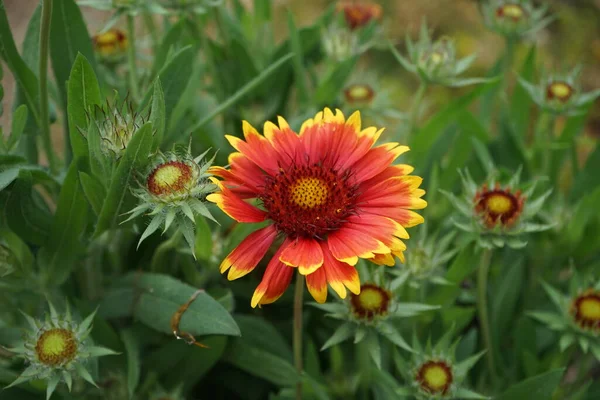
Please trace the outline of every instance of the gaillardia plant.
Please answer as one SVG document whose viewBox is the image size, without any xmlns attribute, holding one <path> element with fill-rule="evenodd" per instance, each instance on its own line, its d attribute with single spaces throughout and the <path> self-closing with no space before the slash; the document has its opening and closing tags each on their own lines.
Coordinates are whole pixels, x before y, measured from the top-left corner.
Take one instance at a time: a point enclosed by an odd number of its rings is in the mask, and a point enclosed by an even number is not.
<svg viewBox="0 0 600 400">
<path fill-rule="evenodd" d="M 337 5 L 338 10 L 343 13 L 345 21 L 350 29 L 353 30 L 361 28 L 367 25 L 373 21 L 381 20 L 383 11 L 381 5 L 374 2 L 367 2 L 361 3 L 346 1 L 339 1 Z"/>
<path fill-rule="evenodd" d="M 346 287 L 356 294 L 360 292 L 359 278 L 355 266 L 360 258 L 368 259 L 378 264 L 388 264 L 395 256 L 403 260 L 406 246 L 401 240 L 409 237 L 406 228 L 423 222 L 423 217 L 410 210 L 424 208 L 427 203 L 421 198 L 425 192 L 419 188 L 422 178 L 409 175 L 413 168 L 407 165 L 392 165 L 393 161 L 409 148 L 392 142 L 373 147 L 383 130 L 371 126 L 362 130 L 360 112 L 355 112 L 347 120 L 339 109 L 335 114 L 327 108 L 303 123 L 299 134 L 295 133 L 283 118 L 279 118 L 279 127 L 269 121 L 264 124 L 264 137 L 245 121 L 243 125 L 245 140 L 232 136 L 226 137 L 237 152 L 231 154 L 229 160 L 230 168 L 214 167 L 208 171 L 224 180 L 214 180 L 219 186 L 220 191 L 207 197 L 232 218 L 242 223 L 256 223 L 268 220 L 269 224 L 248 236 L 223 261 L 220 268 L 223 273 L 227 271 L 229 280 L 240 278 L 252 271 L 278 237 L 283 240 L 267 267 L 261 283 L 255 291 L 251 303 L 253 307 L 273 302 L 281 296 L 289 284 L 295 271 L 306 277 L 308 289 L 317 302 L 326 302 L 328 284 L 344 299 L 346 295 Z"/>
<path fill-rule="evenodd" d="M 47 381 L 46 399 L 49 399 L 59 383 L 64 380 L 70 392 L 74 377 L 80 377 L 92 384 L 96 385 L 85 364 L 92 358 L 108 355 L 118 354 L 110 349 L 91 345 L 87 339 L 91 331 L 95 312 L 90 315 L 78 325 L 73 319 L 68 306 L 65 315 L 59 315 L 53 305 L 49 303 L 50 314 L 43 321 L 35 319 L 28 315 L 24 315 L 30 327 L 26 332 L 24 340 L 14 348 L 10 350 L 26 361 L 29 365 L 9 387 L 23 383 L 31 380 L 42 379 Z"/>
<path fill-rule="evenodd" d="M 572 345 L 579 345 L 584 354 L 590 351 L 596 359 L 600 361 L 600 280 L 595 282 L 590 279 L 583 279 L 576 274 L 571 281 L 569 294 L 564 294 L 543 281 L 543 286 L 548 296 L 559 312 L 536 311 L 528 313 L 530 316 L 545 324 L 551 329 L 561 333 L 559 344 L 560 350 L 564 351 Z"/>
<path fill-rule="evenodd" d="M 182 234 L 194 256 L 196 215 L 212 219 L 212 215 L 205 204 L 206 196 L 214 191 L 218 187 L 209 181 L 210 175 L 207 171 L 212 164 L 214 157 L 210 160 L 203 159 L 209 150 L 195 158 L 191 156 L 191 142 L 186 152 L 178 151 L 172 151 L 165 154 L 159 151 L 153 158 L 149 168 L 139 176 L 139 187 L 132 189 L 133 194 L 139 199 L 140 204 L 128 212 L 130 215 L 126 222 L 144 214 L 151 217 L 150 222 L 140 238 L 138 245 L 150 235 L 163 226 L 163 234 L 173 225 Z"/>
<path fill-rule="evenodd" d="M 314 306 L 327 312 L 327 316 L 344 321 L 321 348 L 323 350 L 350 339 L 357 343 L 364 341 L 371 357 L 377 366 L 381 368 L 380 338 L 385 338 L 393 344 L 411 352 L 413 351 L 393 322 L 403 318 L 414 317 L 428 311 L 439 309 L 439 306 L 418 303 L 398 302 L 397 294 L 380 284 L 368 282 L 361 285 L 359 294 L 352 293 L 347 301 L 341 301 L 325 304 L 313 303 Z"/>
<path fill-rule="evenodd" d="M 482 4 L 481 9 L 484 18 L 484 22 L 489 29 L 497 33 L 510 38 L 516 38 L 535 33 L 547 26 L 554 18 L 546 15 L 548 9 L 548 5 L 535 6 L 531 0 L 488 0 Z"/>
<path fill-rule="evenodd" d="M 450 343 L 454 331 L 448 330 L 433 347 L 429 341 L 424 349 L 414 334 L 412 344 L 414 351 L 410 361 L 404 359 L 398 351 L 394 351 L 394 359 L 397 369 L 409 385 L 401 388 L 397 391 L 398 395 L 412 396 L 420 400 L 445 399 L 488 399 L 488 398 L 465 387 L 464 381 L 469 371 L 479 360 L 484 352 L 476 354 L 460 362 L 455 359 L 456 348 L 460 342 L 460 338 Z"/>
<path fill-rule="evenodd" d="M 532 183 L 524 192 L 520 188 L 520 169 L 506 185 L 501 184 L 492 174 L 485 184 L 477 186 L 468 171 L 461 172 L 463 187 L 463 195 L 460 199 L 450 192 L 442 191 L 449 199 L 459 212 L 460 216 L 454 220 L 455 226 L 461 230 L 472 234 L 472 239 L 482 247 L 487 248 L 502 247 L 506 245 L 513 248 L 521 248 L 527 245 L 524 234 L 542 231 L 550 229 L 552 225 L 531 222 L 542 208 L 545 200 L 551 195 L 551 190 L 536 198 L 532 198 L 536 185 Z"/>
<path fill-rule="evenodd" d="M 581 87 L 579 78 L 581 71 L 581 67 L 579 66 L 566 73 L 548 74 L 544 74 L 537 85 L 530 82 L 520 77 L 518 82 L 527 92 L 533 101 L 543 110 L 553 114 L 576 115 L 585 113 L 585 107 L 595 101 L 600 95 L 600 88 L 589 92 L 583 92 Z"/>
</svg>

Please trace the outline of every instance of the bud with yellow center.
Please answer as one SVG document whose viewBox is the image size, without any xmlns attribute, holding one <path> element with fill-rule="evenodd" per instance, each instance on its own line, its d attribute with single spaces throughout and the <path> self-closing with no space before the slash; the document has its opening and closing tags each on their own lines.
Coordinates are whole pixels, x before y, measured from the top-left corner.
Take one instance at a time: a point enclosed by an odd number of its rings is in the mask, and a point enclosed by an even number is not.
<svg viewBox="0 0 600 400">
<path fill-rule="evenodd" d="M 491 30 L 507 37 L 517 38 L 532 34 L 546 27 L 553 19 L 546 16 L 548 5 L 535 6 L 531 0 L 487 0 L 482 7 L 482 12 L 486 26 Z"/>
<path fill-rule="evenodd" d="M 146 214 L 152 218 L 138 242 L 138 247 L 149 236 L 162 226 L 164 234 L 172 225 L 181 232 L 194 255 L 196 217 L 204 217 L 215 220 L 205 204 L 206 196 L 214 191 L 218 187 L 208 179 L 212 176 L 207 171 L 211 165 L 214 158 L 207 161 L 203 160 L 206 152 L 194 159 L 191 155 L 191 142 L 186 153 L 174 151 L 166 154 L 160 152 L 154 156 L 154 161 L 148 170 L 137 178 L 140 182 L 138 188 L 132 189 L 133 194 L 140 200 L 140 204 L 129 212 L 130 216 L 125 222 Z"/>
<path fill-rule="evenodd" d="M 538 198 L 532 198 L 536 185 L 531 183 L 527 189 L 523 191 L 518 189 L 520 185 L 520 169 L 511 178 L 506 185 L 501 185 L 492 174 L 487 182 L 478 187 L 468 172 L 461 172 L 463 184 L 463 194 L 462 199 L 449 192 L 442 191 L 449 199 L 459 212 L 458 218 L 454 218 L 454 224 L 460 230 L 471 234 L 471 239 L 484 248 L 502 247 L 506 245 L 512 248 L 522 248 L 528 243 L 522 239 L 524 234 L 543 231 L 551 228 L 554 224 L 531 223 L 537 215 L 552 192 L 551 188 Z"/>
<path fill-rule="evenodd" d="M 44 321 L 35 319 L 27 315 L 25 317 L 30 327 L 26 333 L 24 342 L 11 350 L 30 364 L 17 379 L 7 387 L 9 387 L 35 379 L 42 379 L 47 381 L 47 394 L 45 398 L 49 399 L 59 383 L 64 380 L 70 392 L 74 377 L 80 377 L 92 384 L 96 385 L 85 366 L 91 358 L 115 354 L 112 350 L 91 345 L 88 340 L 95 311 L 79 324 L 73 321 L 68 305 L 64 315 L 59 315 L 53 305 L 49 304 L 50 314 Z"/>
<path fill-rule="evenodd" d="M 560 349 L 563 353 L 573 346 L 578 346 L 584 354 L 590 352 L 600 362 L 600 281 L 591 275 L 583 276 L 576 271 L 570 279 L 570 293 L 565 294 L 543 281 L 542 285 L 548 297 L 556 307 L 557 312 L 538 311 L 530 312 L 528 314 L 551 329 L 560 332 L 560 337 L 557 342 Z"/>
</svg>

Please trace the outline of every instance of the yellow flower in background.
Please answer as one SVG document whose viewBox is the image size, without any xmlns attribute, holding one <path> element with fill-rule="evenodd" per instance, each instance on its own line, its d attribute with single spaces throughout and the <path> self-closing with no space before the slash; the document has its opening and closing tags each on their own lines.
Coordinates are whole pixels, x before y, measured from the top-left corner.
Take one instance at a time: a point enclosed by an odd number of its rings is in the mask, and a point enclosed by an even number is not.
<svg viewBox="0 0 600 400">
<path fill-rule="evenodd" d="M 126 33 L 116 28 L 112 28 L 105 32 L 94 35 L 92 40 L 96 54 L 103 60 L 111 62 L 117 62 L 123 59 L 126 53 L 128 46 L 128 39 Z"/>
</svg>

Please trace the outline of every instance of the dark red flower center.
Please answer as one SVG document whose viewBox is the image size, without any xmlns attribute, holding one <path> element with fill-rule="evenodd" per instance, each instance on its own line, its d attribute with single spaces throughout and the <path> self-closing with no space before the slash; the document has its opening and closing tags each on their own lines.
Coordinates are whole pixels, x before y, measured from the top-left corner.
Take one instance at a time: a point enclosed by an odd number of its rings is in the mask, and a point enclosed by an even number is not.
<svg viewBox="0 0 600 400">
<path fill-rule="evenodd" d="M 453 375 L 451 367 L 445 361 L 427 361 L 420 366 L 417 372 L 415 379 L 419 384 L 421 389 L 426 392 L 432 394 L 440 394 L 444 395 L 448 392 L 453 380 Z"/>
<path fill-rule="evenodd" d="M 571 85 L 565 82 L 561 81 L 556 81 L 549 84 L 546 89 L 546 96 L 547 100 L 553 100 L 555 99 L 563 103 L 565 103 L 573 96 L 574 90 Z"/>
<path fill-rule="evenodd" d="M 282 167 L 277 175 L 267 177 L 264 191 L 259 197 L 266 209 L 268 218 L 272 220 L 279 231 L 292 238 L 299 237 L 309 237 L 322 239 L 330 232 L 337 230 L 344 222 L 347 217 L 354 212 L 356 208 L 357 186 L 351 183 L 349 174 L 341 174 L 330 168 L 323 167 L 320 163 L 305 166 L 292 165 L 285 171 Z"/>
<path fill-rule="evenodd" d="M 600 292 L 593 289 L 589 289 L 582 294 L 578 296 L 573 300 L 570 308 L 570 312 L 576 324 L 582 328 L 591 330 L 600 333 Z"/>
<path fill-rule="evenodd" d="M 352 308 L 352 311 L 358 318 L 371 320 L 376 316 L 381 316 L 387 314 L 391 297 L 390 293 L 385 289 L 376 285 L 367 283 L 362 285 L 359 295 L 352 294 L 350 300 Z"/>
<path fill-rule="evenodd" d="M 485 224 L 491 229 L 499 223 L 506 227 L 508 227 L 515 223 L 522 211 L 525 199 L 521 195 L 519 190 L 514 194 L 508 189 L 500 189 L 498 183 L 494 190 L 489 191 L 486 184 L 482 189 L 476 193 L 474 200 L 474 208 L 476 213 L 481 216 Z"/>
<path fill-rule="evenodd" d="M 517 22 L 523 18 L 526 14 L 525 10 L 518 4 L 512 3 L 508 3 L 496 9 L 496 16 L 499 18 L 509 18 L 515 22 Z"/>
<path fill-rule="evenodd" d="M 182 192 L 190 181 L 192 174 L 192 168 L 184 162 L 178 161 L 169 161 L 169 162 L 158 165 L 149 175 L 147 179 L 147 186 L 149 191 L 157 196 Z"/>
</svg>

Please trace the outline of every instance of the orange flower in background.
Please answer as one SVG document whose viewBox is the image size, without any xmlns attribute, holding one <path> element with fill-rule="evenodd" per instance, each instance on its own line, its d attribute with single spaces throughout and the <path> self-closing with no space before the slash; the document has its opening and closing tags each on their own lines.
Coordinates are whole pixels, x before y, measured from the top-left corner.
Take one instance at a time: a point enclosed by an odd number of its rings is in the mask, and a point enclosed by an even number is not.
<svg viewBox="0 0 600 400">
<path fill-rule="evenodd" d="M 111 58 L 124 55 L 128 47 L 128 40 L 126 34 L 119 29 L 113 28 L 99 34 L 94 35 L 92 39 L 94 48 L 99 55 L 104 58 Z"/>
<path fill-rule="evenodd" d="M 396 143 L 373 146 L 384 129 L 369 128 L 361 129 L 360 112 L 355 112 L 346 120 L 341 111 L 334 113 L 328 108 L 305 122 L 297 135 L 280 116 L 278 126 L 268 121 L 264 124 L 264 137 L 246 122 L 242 122 L 245 140 L 232 136 L 226 136 L 236 151 L 229 156 L 230 168 L 213 167 L 208 171 L 224 180 L 213 180 L 221 190 L 208 196 L 207 200 L 214 202 L 228 215 L 239 222 L 256 223 L 267 220 L 271 223 L 249 235 L 223 261 L 220 268 L 222 273 L 228 271 L 228 280 L 240 278 L 253 270 L 279 235 L 284 240 L 269 263 L 252 299 L 252 306 L 274 302 L 284 293 L 295 270 L 306 277 L 308 290 L 319 303 L 327 299 L 327 283 L 344 299 L 347 287 L 354 294 L 360 293 L 360 282 L 355 266 L 359 258 L 368 259 L 378 264 L 395 265 L 394 255 L 403 261 L 406 247 L 402 240 L 410 237 L 405 229 L 423 222 L 423 217 L 409 209 L 422 209 L 428 204 L 421 198 L 426 191 L 418 188 L 423 178 L 408 175 L 414 169 L 407 165 L 392 165 L 393 160 L 409 149 Z M 251 199 L 258 200 L 258 208 L 254 203 Z"/>
<path fill-rule="evenodd" d="M 345 19 L 349 27 L 353 30 L 366 25 L 372 20 L 380 20 L 382 15 L 382 8 L 379 4 L 373 3 L 359 3 L 343 1 L 337 4 L 338 11 L 343 11 Z"/>
</svg>

